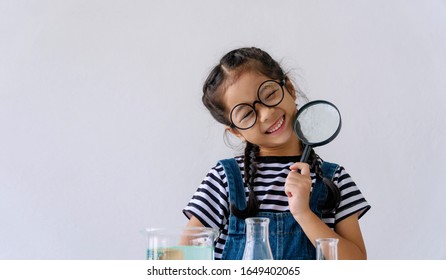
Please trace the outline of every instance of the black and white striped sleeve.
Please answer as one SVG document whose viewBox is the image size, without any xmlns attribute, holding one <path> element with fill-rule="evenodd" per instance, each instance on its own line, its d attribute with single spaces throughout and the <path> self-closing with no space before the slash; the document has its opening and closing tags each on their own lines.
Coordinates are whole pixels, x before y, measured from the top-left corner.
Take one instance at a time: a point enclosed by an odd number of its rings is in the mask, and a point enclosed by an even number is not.
<svg viewBox="0 0 446 280">
<path fill-rule="evenodd" d="M 339 206 L 336 211 L 335 216 L 335 224 L 346 218 L 356 213 L 359 214 L 358 218 L 362 217 L 371 207 L 368 203 L 359 189 L 356 184 L 342 166 L 340 166 L 335 173 L 333 180 L 340 190 L 341 197 L 341 201 Z"/>
<path fill-rule="evenodd" d="M 229 215 L 227 181 L 223 166 L 218 163 L 206 176 L 187 205 L 183 210 L 183 212 L 189 219 L 194 215 L 204 226 L 209 227 L 223 229 Z"/>
</svg>

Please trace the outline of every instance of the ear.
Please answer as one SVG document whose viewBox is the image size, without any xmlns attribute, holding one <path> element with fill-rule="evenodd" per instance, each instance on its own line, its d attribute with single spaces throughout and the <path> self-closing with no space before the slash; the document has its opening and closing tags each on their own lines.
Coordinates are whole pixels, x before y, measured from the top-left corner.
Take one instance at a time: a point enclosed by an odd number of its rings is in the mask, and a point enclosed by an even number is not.
<svg viewBox="0 0 446 280">
<path fill-rule="evenodd" d="M 295 101 L 297 98 L 297 96 L 296 91 L 294 86 L 288 77 L 286 77 L 285 80 L 285 88 L 293 98 Z"/>
<path fill-rule="evenodd" d="M 246 140 L 244 136 L 235 128 L 232 128 L 228 126 L 227 125 L 225 129 L 238 138 L 243 142 L 246 142 Z"/>
</svg>

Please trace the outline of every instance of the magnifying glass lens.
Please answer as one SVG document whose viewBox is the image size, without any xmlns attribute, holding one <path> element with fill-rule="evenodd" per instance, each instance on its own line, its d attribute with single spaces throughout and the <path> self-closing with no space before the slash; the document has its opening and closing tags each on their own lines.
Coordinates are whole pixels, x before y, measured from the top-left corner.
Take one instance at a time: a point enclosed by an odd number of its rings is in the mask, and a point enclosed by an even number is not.
<svg viewBox="0 0 446 280">
<path fill-rule="evenodd" d="M 327 101 L 321 100 L 313 101 L 306 104 L 299 110 L 295 120 L 294 129 L 296 134 L 305 146 L 304 152 L 301 161 L 305 162 L 311 148 L 314 147 L 324 145 L 332 141 L 338 134 L 340 130 L 342 121 L 341 120 L 341 116 L 339 111 L 335 105 Z"/>
</svg>

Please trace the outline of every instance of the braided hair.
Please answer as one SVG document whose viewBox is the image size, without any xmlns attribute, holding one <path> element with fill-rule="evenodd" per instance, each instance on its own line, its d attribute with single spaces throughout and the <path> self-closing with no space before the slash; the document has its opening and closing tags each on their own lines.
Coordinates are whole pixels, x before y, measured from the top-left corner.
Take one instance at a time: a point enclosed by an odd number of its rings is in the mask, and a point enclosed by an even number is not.
<svg viewBox="0 0 446 280">
<path fill-rule="evenodd" d="M 259 211 L 259 203 L 255 194 L 254 189 L 254 178 L 256 171 L 257 173 L 256 157 L 259 151 L 259 147 L 247 141 L 245 149 L 244 162 L 244 181 L 248 188 L 249 192 L 247 206 L 245 209 L 237 209 L 233 203 L 231 205 L 231 210 L 236 217 L 243 219 L 256 216 Z"/>
</svg>

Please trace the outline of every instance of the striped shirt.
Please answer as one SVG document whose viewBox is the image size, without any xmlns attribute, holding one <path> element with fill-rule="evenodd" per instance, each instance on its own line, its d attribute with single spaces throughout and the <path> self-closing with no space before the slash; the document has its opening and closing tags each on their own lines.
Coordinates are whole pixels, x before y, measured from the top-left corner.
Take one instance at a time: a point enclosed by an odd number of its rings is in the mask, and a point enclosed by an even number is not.
<svg viewBox="0 0 446 280">
<path fill-rule="evenodd" d="M 226 176 L 222 165 L 219 162 L 206 176 L 188 204 L 182 211 L 189 219 L 193 214 L 204 226 L 220 229 L 220 233 L 215 246 L 215 258 L 220 260 L 227 237 L 229 221 L 229 190 Z M 288 199 L 284 191 L 284 186 L 287 176 L 290 171 L 289 167 L 296 162 L 299 161 L 299 157 L 257 157 L 257 171 L 254 177 L 254 191 L 260 204 L 259 211 L 276 212 L 280 212 L 289 211 L 288 203 Z M 333 179 L 334 184 L 340 189 L 341 197 L 341 201 L 337 209 L 328 214 L 323 214 L 322 219 L 329 227 L 333 229 L 335 224 L 356 213 L 361 217 L 370 207 L 355 183 L 341 165 L 335 172 Z M 244 169 L 243 155 L 235 158 L 240 168 L 243 177 Z M 313 184 L 316 182 L 316 174 L 311 169 L 311 176 Z M 246 198 L 248 199 L 249 188 L 245 187 Z"/>
</svg>

